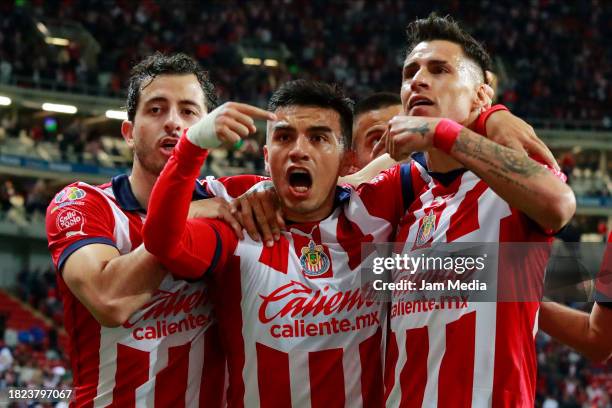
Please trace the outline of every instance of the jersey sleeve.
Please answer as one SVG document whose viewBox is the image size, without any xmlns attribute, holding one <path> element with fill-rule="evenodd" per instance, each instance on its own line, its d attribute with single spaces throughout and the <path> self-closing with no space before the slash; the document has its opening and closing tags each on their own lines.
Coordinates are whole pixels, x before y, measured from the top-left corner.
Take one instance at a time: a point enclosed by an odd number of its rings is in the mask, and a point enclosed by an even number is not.
<svg viewBox="0 0 612 408">
<path fill-rule="evenodd" d="M 398 224 L 405 211 L 412 203 L 414 195 L 412 187 L 411 172 L 412 161 L 411 163 L 401 163 L 381 172 L 369 182 L 360 184 L 357 188 L 357 192 L 359 196 L 364 203 L 370 214 L 384 219 L 395 225 Z"/>
<path fill-rule="evenodd" d="M 232 252 L 237 242 L 231 230 L 226 224 L 216 221 L 204 219 L 187 219 L 194 184 L 208 152 L 196 146 L 183 136 L 175 148 L 172 155 L 160 175 L 154 187 L 150 198 L 147 216 L 143 229 L 143 239 L 146 249 L 157 257 L 163 265 L 177 277 L 185 279 L 196 279 L 220 267 Z"/>
<path fill-rule="evenodd" d="M 49 249 L 56 269 L 60 272 L 68 256 L 83 246 L 96 243 L 116 246 L 114 235 L 114 228 L 115 222 L 112 210 L 103 194 L 85 183 L 75 183 L 66 187 L 55 196 L 47 208 L 46 217 L 46 231 Z"/>
<path fill-rule="evenodd" d="M 204 189 L 209 197 L 219 197 L 224 199 L 229 202 L 245 193 L 258 185 L 269 181 L 270 178 L 256 175 L 238 175 L 236 176 L 230 176 L 222 177 L 217 179 L 211 176 L 206 177 L 206 179 L 198 181 L 200 188 Z"/>
</svg>

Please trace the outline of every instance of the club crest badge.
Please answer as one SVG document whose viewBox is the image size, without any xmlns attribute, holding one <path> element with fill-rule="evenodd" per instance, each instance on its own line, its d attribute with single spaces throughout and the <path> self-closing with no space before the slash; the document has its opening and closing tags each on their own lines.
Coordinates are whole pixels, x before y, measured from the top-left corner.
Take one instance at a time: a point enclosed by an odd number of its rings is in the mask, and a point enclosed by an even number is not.
<svg viewBox="0 0 612 408">
<path fill-rule="evenodd" d="M 432 211 L 430 214 L 426 215 L 423 219 L 422 223 L 418 231 L 416 241 L 416 246 L 419 247 L 425 245 L 433 235 L 435 228 L 436 219 L 435 215 Z"/>
<path fill-rule="evenodd" d="M 330 259 L 324 251 L 322 245 L 316 245 L 313 240 L 310 240 L 308 246 L 301 249 L 300 263 L 305 274 L 312 277 L 322 275 L 329 270 L 330 264 Z"/>
</svg>

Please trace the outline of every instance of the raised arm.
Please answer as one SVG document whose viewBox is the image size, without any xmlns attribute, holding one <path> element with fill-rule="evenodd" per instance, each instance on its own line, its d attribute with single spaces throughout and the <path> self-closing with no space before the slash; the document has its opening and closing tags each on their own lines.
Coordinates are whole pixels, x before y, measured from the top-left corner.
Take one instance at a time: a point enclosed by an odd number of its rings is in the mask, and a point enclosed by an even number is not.
<svg viewBox="0 0 612 408">
<path fill-rule="evenodd" d="M 177 277 L 192 279 L 199 278 L 215 264 L 215 255 L 222 248 L 219 235 L 212 226 L 212 221 L 200 218 L 188 220 L 188 216 L 193 184 L 207 155 L 207 151 L 194 145 L 183 136 L 180 140 L 154 186 L 149 204 L 147 217 L 143 230 L 143 239 L 145 247 L 154 255 Z"/>
<path fill-rule="evenodd" d="M 143 237 L 146 248 L 157 257 L 174 275 L 185 278 L 198 278 L 224 260 L 237 240 L 227 225 L 216 221 L 201 219 L 187 220 L 192 186 L 207 155 L 207 148 L 217 146 L 222 141 L 231 144 L 255 131 L 252 118 L 273 119 L 274 116 L 265 111 L 248 105 L 233 103 L 226 103 L 213 111 L 184 133 L 159 177 L 153 189 L 148 210 L 148 215 L 143 230 Z"/>
<path fill-rule="evenodd" d="M 447 154 L 483 179 L 496 193 L 513 207 L 519 209 L 546 230 L 558 230 L 566 224 L 575 212 L 575 198 L 570 188 L 555 174 L 523 153 L 515 151 L 491 141 L 448 119 L 400 116 L 396 116 L 391 121 L 391 128 L 385 143 L 391 157 L 397 160 L 403 160 L 416 151 L 427 151 L 434 147 Z"/>
</svg>

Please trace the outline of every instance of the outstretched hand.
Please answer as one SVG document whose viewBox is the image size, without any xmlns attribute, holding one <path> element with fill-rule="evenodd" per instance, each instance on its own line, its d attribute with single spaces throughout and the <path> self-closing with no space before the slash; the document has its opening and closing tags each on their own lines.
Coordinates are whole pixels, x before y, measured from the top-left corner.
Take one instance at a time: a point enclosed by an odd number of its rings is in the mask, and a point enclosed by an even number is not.
<svg viewBox="0 0 612 408">
<path fill-rule="evenodd" d="M 227 102 L 206 115 L 198 122 L 187 130 L 187 137 L 190 142 L 202 148 L 208 149 L 218 147 L 223 143 L 232 146 L 245 137 L 256 132 L 254 119 L 269 120 L 275 120 L 277 115 L 256 107 L 246 104 L 231 102 Z"/>
</svg>

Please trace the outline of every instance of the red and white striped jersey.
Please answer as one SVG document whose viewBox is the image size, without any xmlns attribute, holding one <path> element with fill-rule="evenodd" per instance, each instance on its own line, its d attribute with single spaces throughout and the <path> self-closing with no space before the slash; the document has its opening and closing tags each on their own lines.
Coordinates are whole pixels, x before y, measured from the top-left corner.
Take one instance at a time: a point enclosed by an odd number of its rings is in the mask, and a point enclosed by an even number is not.
<svg viewBox="0 0 612 408">
<path fill-rule="evenodd" d="M 407 301 L 394 296 L 390 314 L 390 330 L 385 371 L 387 407 L 533 407 L 536 381 L 536 365 L 534 339 L 537 328 L 538 302 L 454 302 L 445 305 L 431 304 L 426 300 Z M 546 242 L 550 239 L 535 223 L 509 205 L 471 171 L 459 170 L 438 176 L 427 171 L 423 155 L 418 154 L 411 164 L 411 180 L 414 200 L 400 223 L 396 241 L 403 243 L 403 254 L 410 254 L 427 244 L 445 242 Z M 498 282 L 492 293 L 498 293 L 512 278 L 497 276 L 491 281 Z M 396 272 L 394 278 L 399 279 L 400 272 Z M 497 274 L 496 267 L 490 272 Z"/>
<path fill-rule="evenodd" d="M 61 270 L 67 258 L 79 248 L 93 243 L 115 246 L 123 256 L 142 244 L 141 230 L 146 215 L 133 195 L 127 175 L 122 175 L 101 186 L 93 186 L 80 182 L 69 185 L 56 195 L 47 210 L 46 227 L 52 259 L 58 271 L 58 280 L 64 303 L 65 327 L 71 340 L 70 356 L 73 370 L 75 393 L 72 406 L 82 407 L 131 406 L 166 407 L 220 406 L 224 396 L 225 359 L 218 338 L 218 334 L 207 287 L 203 281 L 190 282 L 167 275 L 150 301 L 134 314 L 119 328 L 102 327 L 85 307 L 72 293 L 62 279 Z M 193 195 L 202 195 L 203 190 L 199 187 Z"/>
<path fill-rule="evenodd" d="M 143 233 L 146 246 L 174 273 L 191 278 L 211 273 L 214 284 L 210 291 L 218 314 L 222 339 L 227 352 L 230 382 L 228 394 L 228 406 L 297 407 L 383 407 L 382 359 L 388 304 L 369 301 L 363 296 L 360 272 L 362 242 L 388 242 L 395 224 L 404 211 L 401 190 L 402 167 L 398 166 L 378 176 L 374 183 L 362 185 L 357 191 L 344 188 L 337 188 L 335 208 L 329 216 L 319 222 L 290 225 L 271 249 L 247 238 L 239 242 L 226 223 L 212 220 L 186 220 L 189 190 L 185 187 L 195 179 L 202 162 L 203 152 L 183 138 L 174 150 L 153 191 L 149 215 Z M 227 196 L 226 185 L 209 179 L 207 188 L 218 196 Z M 389 205 L 379 205 L 383 196 Z"/>
</svg>

